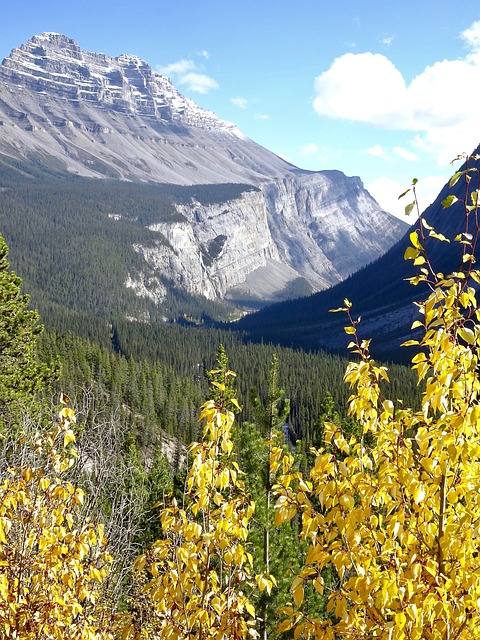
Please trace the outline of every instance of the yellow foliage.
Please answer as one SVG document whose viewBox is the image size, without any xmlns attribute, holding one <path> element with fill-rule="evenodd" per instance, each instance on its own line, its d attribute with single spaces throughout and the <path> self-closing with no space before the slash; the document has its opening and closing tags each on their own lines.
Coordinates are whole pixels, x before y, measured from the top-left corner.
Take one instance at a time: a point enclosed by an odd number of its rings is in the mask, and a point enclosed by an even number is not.
<svg viewBox="0 0 480 640">
<path fill-rule="evenodd" d="M 420 340 L 408 342 L 419 347 L 411 365 L 425 385 L 421 410 L 398 407 L 382 395 L 380 382 L 389 378 L 385 368 L 377 365 L 370 355 L 368 342 L 359 342 L 349 307 L 344 310 L 351 321 L 347 332 L 354 336 L 353 351 L 361 357 L 349 365 L 344 380 L 352 389 L 348 407 L 350 415 L 358 420 L 362 428 L 361 437 L 347 439 L 339 425 L 325 424 L 325 447 L 319 451 L 307 482 L 281 447 L 272 447 L 272 468 L 277 471 L 276 504 L 278 524 L 290 520 L 296 513 L 301 515 L 301 536 L 310 544 L 304 568 L 291 584 L 293 604 L 283 610 L 285 617 L 278 630 L 294 629 L 294 637 L 402 640 L 468 640 L 480 638 L 480 383 L 479 378 L 480 328 L 476 292 L 468 282 L 480 280 L 472 265 L 477 234 L 461 234 L 460 270 L 447 276 L 436 274 L 431 265 L 425 233 L 434 241 L 446 240 L 421 221 L 417 230 L 410 234 L 411 247 L 405 252 L 405 259 L 424 258 L 420 280 L 429 282 L 430 294 L 418 307 L 424 321 L 414 323 L 424 331 Z M 306 581 L 328 597 L 327 618 L 315 621 L 301 610 Z M 326 589 L 324 579 L 327 570 L 336 577 Z M 467 226 L 473 214 L 470 206 L 465 217 Z"/>
<path fill-rule="evenodd" d="M 106 640 L 114 637 L 110 631 L 114 613 L 98 602 L 107 576 L 111 560 L 105 548 L 106 542 L 102 527 L 93 524 L 83 517 L 79 510 L 83 500 L 83 492 L 59 475 L 74 464 L 76 453 L 69 444 L 76 440 L 70 425 L 76 421 L 71 407 L 64 406 L 60 413 L 60 423 L 45 434 L 40 434 L 33 445 L 44 464 L 19 468 L 10 468 L 6 478 L 0 483 L 0 639 L 41 640 L 51 639 L 64 640 Z M 68 399 L 64 396 L 62 401 L 66 406 Z"/>
<path fill-rule="evenodd" d="M 137 558 L 134 577 L 141 603 L 134 601 L 131 621 L 124 634 L 124 639 L 133 638 L 212 639 L 224 638 L 241 639 L 254 635 L 255 609 L 243 590 L 254 587 L 251 566 L 252 557 L 246 546 L 249 522 L 254 512 L 254 506 L 247 494 L 237 465 L 231 456 L 233 448 L 231 437 L 234 415 L 221 401 L 210 400 L 201 407 L 200 419 L 204 420 L 203 440 L 190 446 L 192 462 L 186 481 L 188 495 L 186 505 L 180 507 L 174 499 L 159 513 L 164 535 L 147 552 Z M 260 587 L 269 591 L 273 584 L 272 577 L 256 577 Z M 218 383 L 214 385 L 222 394 L 227 385 Z M 236 401 L 229 397 L 228 403 L 238 406 Z M 226 377 L 234 374 L 227 370 Z"/>
</svg>

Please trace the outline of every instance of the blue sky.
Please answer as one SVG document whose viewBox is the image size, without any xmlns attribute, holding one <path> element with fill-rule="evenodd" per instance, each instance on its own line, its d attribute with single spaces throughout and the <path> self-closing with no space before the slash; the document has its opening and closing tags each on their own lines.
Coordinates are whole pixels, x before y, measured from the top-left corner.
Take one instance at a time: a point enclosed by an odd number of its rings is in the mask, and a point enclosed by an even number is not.
<svg viewBox="0 0 480 640">
<path fill-rule="evenodd" d="M 134 2 L 103 0 L 17 0 L 3 4 L 0 22 L 0 59 L 34 35 L 51 30 L 72 37 L 84 50 L 110 54 L 131 53 L 140 56 L 155 69 L 168 75 L 180 91 L 222 118 L 236 123 L 245 134 L 299 167 L 316 170 L 333 169 L 360 176 L 368 190 L 389 212 L 400 213 L 404 204 L 396 199 L 413 178 L 418 178 L 421 205 L 428 206 L 454 169 L 449 162 L 459 153 L 472 151 L 480 141 L 480 8 L 475 2 L 459 5 L 451 0 L 356 1 L 293 0 L 138 0 Z"/>
</svg>

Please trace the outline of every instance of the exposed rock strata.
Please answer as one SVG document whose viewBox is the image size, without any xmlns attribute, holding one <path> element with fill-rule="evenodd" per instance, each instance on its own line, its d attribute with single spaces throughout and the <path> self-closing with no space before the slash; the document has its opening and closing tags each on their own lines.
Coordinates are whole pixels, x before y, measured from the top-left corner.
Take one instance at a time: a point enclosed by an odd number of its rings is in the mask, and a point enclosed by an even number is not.
<svg viewBox="0 0 480 640">
<path fill-rule="evenodd" d="M 73 40 L 58 34 L 48 33 L 36 36 L 10 54 L 0 66 L 0 153 L 15 158 L 24 158 L 84 176 L 181 184 L 242 183 L 256 186 L 258 190 L 246 191 L 241 197 L 221 204 L 203 205 L 196 201 L 179 206 L 187 222 L 153 225 L 169 242 L 154 248 L 136 247 L 157 275 L 148 279 L 142 274 L 131 274 L 128 284 L 142 295 L 161 300 L 166 281 L 212 299 L 226 296 L 242 287 L 253 297 L 271 292 L 272 296 L 295 278 L 305 277 L 315 290 L 328 287 L 384 253 L 402 234 L 406 226 L 382 210 L 364 188 L 359 178 L 349 178 L 337 171 L 307 172 L 292 166 L 243 135 L 235 126 L 202 109 L 179 93 L 168 79 L 153 71 L 147 63 L 132 55 L 109 56 L 82 51 Z"/>
</svg>

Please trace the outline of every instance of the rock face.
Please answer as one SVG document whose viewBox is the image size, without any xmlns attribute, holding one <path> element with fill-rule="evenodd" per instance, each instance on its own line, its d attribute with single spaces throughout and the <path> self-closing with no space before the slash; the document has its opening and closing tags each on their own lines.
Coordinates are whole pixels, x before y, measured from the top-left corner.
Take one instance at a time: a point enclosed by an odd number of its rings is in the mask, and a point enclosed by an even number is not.
<svg viewBox="0 0 480 640">
<path fill-rule="evenodd" d="M 404 233 L 405 225 L 381 209 L 356 177 L 350 178 L 337 171 L 307 172 L 294 167 L 243 135 L 235 125 L 224 121 L 180 94 L 168 79 L 153 71 L 147 63 L 132 55 L 110 56 L 85 52 L 72 40 L 60 34 L 44 33 L 11 52 L 0 67 L 0 153 L 11 158 L 31 160 L 54 169 L 90 177 L 189 185 L 232 183 L 251 185 L 239 197 L 222 203 L 202 204 L 195 200 L 177 205 L 186 221 L 152 224 L 169 241 L 156 248 L 135 247 L 160 276 L 146 283 L 141 274 L 132 274 L 127 284 L 143 295 L 161 299 L 165 279 L 193 293 L 213 299 L 227 296 L 275 298 L 291 282 L 304 277 L 316 291 L 336 283 L 386 251 Z"/>
</svg>

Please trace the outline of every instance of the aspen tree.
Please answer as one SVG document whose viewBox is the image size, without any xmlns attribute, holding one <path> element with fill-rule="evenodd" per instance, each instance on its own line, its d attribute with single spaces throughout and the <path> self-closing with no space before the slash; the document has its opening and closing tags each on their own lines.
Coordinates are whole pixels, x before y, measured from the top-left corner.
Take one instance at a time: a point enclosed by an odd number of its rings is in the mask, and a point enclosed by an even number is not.
<svg viewBox="0 0 480 640">
<path fill-rule="evenodd" d="M 363 431 L 359 437 L 347 436 L 340 426 L 332 422 L 325 423 L 325 446 L 315 451 L 315 464 L 306 478 L 293 466 L 293 456 L 278 446 L 272 449 L 271 469 L 279 474 L 276 491 L 276 520 L 279 525 L 299 513 L 301 520 L 301 535 L 309 544 L 304 566 L 291 585 L 292 604 L 282 610 L 285 617 L 278 630 L 293 630 L 294 638 L 416 640 L 468 640 L 480 638 L 480 383 L 479 379 L 480 319 L 476 291 L 480 282 L 480 271 L 475 268 L 480 226 L 478 201 L 479 185 L 476 155 L 450 181 L 451 188 L 462 180 L 465 186 L 464 199 L 451 195 L 442 202 L 448 216 L 463 215 L 464 229 L 451 239 L 436 231 L 421 214 L 404 255 L 420 270 L 410 281 L 427 289 L 426 298 L 417 305 L 420 317 L 413 326 L 421 336 L 406 343 L 417 350 L 411 364 L 424 388 L 421 410 L 414 410 L 383 396 L 380 383 L 388 380 L 388 371 L 370 356 L 370 340 L 361 340 L 357 333 L 358 322 L 347 299 L 342 308 L 350 321 L 344 331 L 351 337 L 350 348 L 358 358 L 348 366 L 344 380 L 352 389 L 348 407 L 350 415 L 359 421 Z M 437 242 L 450 242 L 458 257 L 458 269 L 447 274 L 437 272 L 431 258 L 431 249 Z M 312 583 L 318 594 L 327 599 L 327 617 L 318 620 L 301 611 L 306 583 Z M 326 581 L 326 570 L 333 571 L 335 579 Z"/>
<path fill-rule="evenodd" d="M 5 640 L 111 640 L 115 614 L 106 598 L 104 586 L 108 577 L 111 558 L 106 549 L 106 541 L 102 526 L 93 523 L 81 512 L 85 493 L 64 477 L 76 460 L 74 426 L 75 414 L 66 403 L 60 411 L 59 422 L 46 432 L 42 430 L 26 435 L 24 441 L 20 437 L 16 444 L 26 463 L 1 470 L 0 493 L 0 639 Z"/>
<path fill-rule="evenodd" d="M 195 639 L 202 640 L 226 638 L 241 639 L 258 635 L 254 628 L 255 609 L 247 594 L 256 586 L 252 571 L 252 556 L 248 549 L 249 524 L 255 508 L 246 491 L 241 471 L 235 460 L 231 435 L 235 414 L 240 408 L 232 392 L 233 372 L 226 369 L 227 364 L 223 350 L 219 359 L 221 368 L 211 371 L 209 377 L 213 388 L 211 398 L 201 407 L 200 420 L 204 423 L 202 441 L 191 445 L 189 455 L 192 461 L 186 480 L 186 497 L 184 505 L 173 499 L 160 512 L 163 537 L 155 542 L 151 548 L 136 559 L 134 580 L 137 588 L 133 599 L 131 624 L 125 630 L 124 637 L 148 638 Z M 261 588 L 270 590 L 273 584 L 270 577 L 259 576 L 257 580 Z"/>
</svg>

